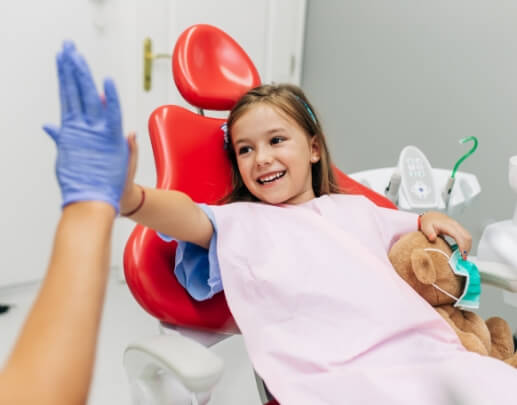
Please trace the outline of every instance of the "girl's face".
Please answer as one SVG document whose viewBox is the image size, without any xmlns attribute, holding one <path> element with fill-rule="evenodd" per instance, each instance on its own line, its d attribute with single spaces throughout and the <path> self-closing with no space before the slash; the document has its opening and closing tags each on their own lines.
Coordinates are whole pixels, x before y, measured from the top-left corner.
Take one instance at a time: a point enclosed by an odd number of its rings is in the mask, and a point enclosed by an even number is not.
<svg viewBox="0 0 517 405">
<path fill-rule="evenodd" d="M 271 204 L 299 204 L 310 200 L 315 197 L 312 185 L 312 178 L 311 165 L 320 160 L 320 152 L 315 137 L 309 137 L 301 127 L 293 120 L 282 112 L 273 107 L 266 104 L 258 104 L 242 115 L 232 126 L 232 141 L 240 174 L 244 183 L 250 192 L 261 201 Z"/>
</svg>

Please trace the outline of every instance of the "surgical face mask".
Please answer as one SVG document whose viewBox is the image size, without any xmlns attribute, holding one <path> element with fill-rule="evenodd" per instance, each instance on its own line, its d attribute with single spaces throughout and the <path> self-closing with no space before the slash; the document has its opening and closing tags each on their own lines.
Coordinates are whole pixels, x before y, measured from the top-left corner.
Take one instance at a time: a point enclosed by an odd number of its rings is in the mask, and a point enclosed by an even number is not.
<svg viewBox="0 0 517 405">
<path fill-rule="evenodd" d="M 453 307 L 457 307 L 460 309 L 478 309 L 480 304 L 481 284 L 480 274 L 475 264 L 462 258 L 459 251 L 455 245 L 452 255 L 450 257 L 444 252 L 438 249 L 430 248 L 426 248 L 423 250 L 437 252 L 448 258 L 448 263 L 455 275 L 461 276 L 466 278 L 465 283 L 465 287 L 462 294 L 457 298 L 434 283 L 432 285 L 441 292 L 452 298 L 456 301 Z"/>
</svg>

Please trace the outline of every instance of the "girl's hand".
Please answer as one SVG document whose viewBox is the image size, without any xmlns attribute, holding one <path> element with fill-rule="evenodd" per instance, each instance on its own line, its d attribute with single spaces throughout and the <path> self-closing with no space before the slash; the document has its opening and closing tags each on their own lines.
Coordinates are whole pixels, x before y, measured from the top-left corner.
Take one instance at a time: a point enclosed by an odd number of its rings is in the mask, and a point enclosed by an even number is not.
<svg viewBox="0 0 517 405">
<path fill-rule="evenodd" d="M 421 230 L 431 242 L 435 241 L 438 235 L 443 234 L 452 237 L 456 242 L 463 258 L 465 259 L 472 246 L 472 238 L 469 232 L 456 221 L 444 214 L 439 212 L 431 211 L 422 215 L 420 219 L 421 223 Z"/>
<path fill-rule="evenodd" d="M 139 201 L 141 195 L 139 190 L 134 181 L 136 171 L 138 154 L 138 150 L 136 140 L 136 136 L 135 132 L 130 132 L 128 136 L 129 156 L 128 171 L 123 193 L 120 202 L 121 212 L 125 212 L 129 211 L 132 207 L 137 205 Z"/>
</svg>

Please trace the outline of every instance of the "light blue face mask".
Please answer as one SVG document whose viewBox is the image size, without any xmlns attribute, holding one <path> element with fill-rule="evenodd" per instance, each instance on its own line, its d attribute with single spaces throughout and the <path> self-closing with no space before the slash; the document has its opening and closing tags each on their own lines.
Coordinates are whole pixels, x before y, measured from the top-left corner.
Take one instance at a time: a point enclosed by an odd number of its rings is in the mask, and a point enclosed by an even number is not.
<svg viewBox="0 0 517 405">
<path fill-rule="evenodd" d="M 427 248 L 423 250 L 439 252 L 448 258 L 448 264 L 456 275 L 466 278 L 465 283 L 465 287 L 460 297 L 456 297 L 444 290 L 434 283 L 432 285 L 437 289 L 448 296 L 456 300 L 454 307 L 457 307 L 461 309 L 476 309 L 480 307 L 481 279 L 480 274 L 475 264 L 462 258 L 459 251 L 456 246 L 453 246 L 453 252 L 450 257 L 444 252 L 438 249 L 431 248 Z"/>
</svg>

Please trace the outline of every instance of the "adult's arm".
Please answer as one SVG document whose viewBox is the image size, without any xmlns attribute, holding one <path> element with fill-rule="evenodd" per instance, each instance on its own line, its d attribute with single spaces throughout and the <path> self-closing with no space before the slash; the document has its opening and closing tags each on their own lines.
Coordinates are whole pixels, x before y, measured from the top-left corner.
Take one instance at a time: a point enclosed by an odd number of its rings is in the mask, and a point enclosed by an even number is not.
<svg viewBox="0 0 517 405">
<path fill-rule="evenodd" d="M 57 149 L 56 174 L 63 200 L 63 212 L 57 228 L 51 260 L 40 291 L 10 358 L 0 376 L 0 404 L 82 404 L 86 403 L 93 366 L 96 342 L 106 285 L 112 227 L 127 176 L 128 160 L 128 144 L 123 135 L 119 100 L 114 82 L 110 79 L 104 80 L 105 104 L 101 101 L 86 61 L 71 42 L 66 41 L 56 57 L 61 109 L 61 126 L 45 125 L 44 129 L 54 141 Z"/>
<path fill-rule="evenodd" d="M 91 379 L 96 345 L 105 292 L 109 263 L 110 242 L 115 210 L 111 205 L 101 202 L 89 201 L 70 204 L 65 207 L 56 230 L 53 250 L 46 276 L 12 353 L 0 375 L 0 404 L 86 404 Z"/>
</svg>

